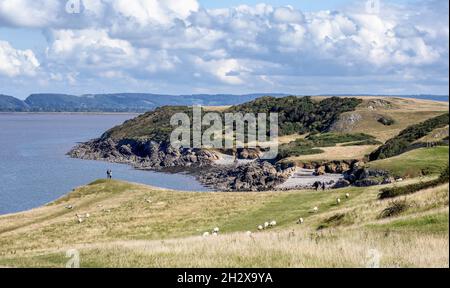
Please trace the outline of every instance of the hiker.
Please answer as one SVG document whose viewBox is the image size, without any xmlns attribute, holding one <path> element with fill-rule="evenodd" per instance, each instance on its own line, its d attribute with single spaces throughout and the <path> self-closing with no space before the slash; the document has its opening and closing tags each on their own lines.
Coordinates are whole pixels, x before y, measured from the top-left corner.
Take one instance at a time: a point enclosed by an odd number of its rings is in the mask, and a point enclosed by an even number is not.
<svg viewBox="0 0 450 288">
<path fill-rule="evenodd" d="M 326 185 L 324 181 L 322 184 L 322 190 L 325 190 L 326 189 Z"/>
<path fill-rule="evenodd" d="M 112 179 L 112 172 L 109 168 L 107 171 L 107 177 L 108 179 Z"/>
<path fill-rule="evenodd" d="M 314 187 L 316 191 L 318 191 L 320 184 L 317 180 L 314 184 Z"/>
</svg>

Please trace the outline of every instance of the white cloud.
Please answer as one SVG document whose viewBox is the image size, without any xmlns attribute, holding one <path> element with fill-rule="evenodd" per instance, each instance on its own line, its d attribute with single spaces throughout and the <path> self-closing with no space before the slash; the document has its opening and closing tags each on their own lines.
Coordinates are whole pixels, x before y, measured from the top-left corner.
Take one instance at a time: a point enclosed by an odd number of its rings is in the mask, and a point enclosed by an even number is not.
<svg viewBox="0 0 450 288">
<path fill-rule="evenodd" d="M 46 1 L 0 0 L 0 25 L 23 27 L 39 27 L 48 31 L 49 47 L 41 62 L 46 64 L 41 69 L 47 72 L 49 81 L 69 79 L 67 75 L 76 75 L 76 81 L 95 82 L 98 75 L 106 79 L 132 79 L 149 85 L 165 83 L 181 87 L 193 84 L 221 88 L 225 87 L 262 90 L 266 87 L 280 89 L 279 91 L 294 90 L 296 78 L 298 90 L 330 79 L 356 79 L 392 76 L 398 86 L 414 81 L 413 73 L 421 71 L 422 87 L 426 87 L 426 82 L 448 88 L 448 17 L 448 1 L 432 0 L 404 6 L 384 4 L 379 14 L 368 14 L 363 5 L 340 11 L 323 11 L 304 13 L 291 7 L 274 7 L 264 4 L 254 6 L 242 5 L 234 8 L 207 10 L 201 8 L 196 0 L 138 0 L 134 1 L 118 0 L 98 0 L 84 1 L 84 11 L 79 15 L 69 15 L 64 12 L 64 1 L 50 0 Z M 333 85 L 340 87 L 339 81 L 333 81 Z M 348 85 L 347 81 L 342 81 L 342 85 Z"/>
<path fill-rule="evenodd" d="M 8 77 L 23 76 L 31 76 L 35 75 L 36 71 L 40 65 L 34 54 L 32 50 L 17 50 L 12 47 L 8 42 L 4 41 L 0 41 L 0 76 L 4 75 Z"/>
</svg>

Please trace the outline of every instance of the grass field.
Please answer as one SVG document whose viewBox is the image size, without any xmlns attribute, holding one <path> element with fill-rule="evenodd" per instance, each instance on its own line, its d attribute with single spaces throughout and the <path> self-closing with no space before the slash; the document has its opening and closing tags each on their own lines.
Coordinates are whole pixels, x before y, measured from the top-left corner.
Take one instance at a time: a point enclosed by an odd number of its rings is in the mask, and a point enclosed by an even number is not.
<svg viewBox="0 0 450 288">
<path fill-rule="evenodd" d="M 448 164 L 449 150 L 449 146 L 438 146 L 440 147 L 426 148 L 422 148 L 413 150 L 394 157 L 389 158 L 368 163 L 368 166 L 372 168 L 386 170 L 398 177 L 415 177 L 432 174 L 439 174 Z"/>
<path fill-rule="evenodd" d="M 376 200 L 380 187 L 362 188 L 350 188 L 328 191 L 303 191 L 256 193 L 207 193 L 177 192 L 117 181 L 99 180 L 89 185 L 76 189 L 65 197 L 47 206 L 26 212 L 0 217 L 0 266 L 15 267 L 64 267 L 67 260 L 64 255 L 68 249 L 76 248 L 81 252 L 81 267 L 365 267 L 372 250 L 377 249 L 382 255 L 381 266 L 422 267 L 448 267 L 448 184 L 410 195 L 406 198 L 411 207 L 400 215 L 391 219 L 380 219 L 379 215 L 391 202 Z M 272 229 L 257 233 L 256 226 L 275 219 L 279 225 Z M 217 226 L 222 230 L 219 236 L 200 237 L 205 232 Z M 75 213 L 91 215 L 82 223 L 77 223 Z M 337 215 L 342 215 L 343 221 L 329 222 Z M 306 221 L 301 225 L 295 224 L 301 216 Z M 63 207 L 69 204 L 74 205 L 73 211 Z M 312 213 L 313 206 L 320 208 L 318 213 Z M 343 199 L 340 205 L 336 204 L 336 197 Z M 328 228 L 316 230 L 325 223 Z M 245 231 L 253 231 L 252 236 L 247 235 Z M 349 192 L 350 198 L 346 199 L 344 194 Z M 409 180 L 402 185 L 418 180 Z"/>
</svg>

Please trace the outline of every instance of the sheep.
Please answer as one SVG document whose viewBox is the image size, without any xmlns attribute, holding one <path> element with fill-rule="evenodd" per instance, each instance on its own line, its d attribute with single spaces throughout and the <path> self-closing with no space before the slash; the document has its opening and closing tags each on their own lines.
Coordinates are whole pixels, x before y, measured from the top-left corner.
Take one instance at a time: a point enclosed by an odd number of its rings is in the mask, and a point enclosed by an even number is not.
<svg viewBox="0 0 450 288">
<path fill-rule="evenodd" d="M 264 225 L 264 227 L 265 229 L 269 227 L 270 225 L 270 223 L 269 222 L 265 222 Z"/>
<path fill-rule="evenodd" d="M 272 227 L 277 225 L 277 222 L 274 220 L 270 222 L 270 226 Z"/>
<path fill-rule="evenodd" d="M 304 223 L 304 219 L 303 218 L 299 218 L 299 221 L 298 219 L 297 224 L 303 224 Z"/>
<path fill-rule="evenodd" d="M 82 218 L 78 218 L 78 222 L 80 225 L 83 221 L 83 219 Z"/>
<path fill-rule="evenodd" d="M 247 236 L 251 237 L 252 236 L 252 232 L 251 231 L 247 231 L 246 234 Z"/>
<path fill-rule="evenodd" d="M 262 225 L 260 225 L 256 228 L 258 228 L 259 231 L 260 229 L 260 231 L 264 229 Z"/>
<path fill-rule="evenodd" d="M 336 199 L 336 204 L 339 205 L 341 203 L 341 199 L 339 198 Z"/>
<path fill-rule="evenodd" d="M 314 207 L 313 210 L 314 213 L 316 213 L 320 210 L 319 209 L 318 207 Z"/>
<path fill-rule="evenodd" d="M 351 196 L 350 195 L 349 193 L 346 193 L 345 196 L 347 199 Z"/>
<path fill-rule="evenodd" d="M 218 236 L 218 232 L 213 232 L 212 235 L 214 236 Z"/>
<path fill-rule="evenodd" d="M 203 237 L 207 237 L 211 234 L 208 232 L 204 232 L 203 235 Z"/>
<path fill-rule="evenodd" d="M 218 227 L 217 227 L 213 229 L 213 232 L 218 233 L 220 231 Z"/>
<path fill-rule="evenodd" d="M 73 208 L 73 206 L 72 205 L 68 205 L 64 207 L 67 209 L 72 210 Z"/>
</svg>

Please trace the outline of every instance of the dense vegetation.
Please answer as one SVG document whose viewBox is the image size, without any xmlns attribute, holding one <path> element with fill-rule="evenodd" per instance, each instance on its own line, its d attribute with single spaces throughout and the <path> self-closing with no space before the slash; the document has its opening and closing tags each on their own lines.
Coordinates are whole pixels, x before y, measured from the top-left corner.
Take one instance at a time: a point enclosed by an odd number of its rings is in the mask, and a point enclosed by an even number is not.
<svg viewBox="0 0 450 288">
<path fill-rule="evenodd" d="M 227 112 L 256 113 L 278 113 L 279 115 L 280 136 L 285 135 L 289 135 L 297 133 L 302 134 L 310 132 L 324 132 L 335 122 L 342 113 L 354 110 L 363 100 L 355 98 L 351 98 L 333 97 L 327 98 L 321 101 L 315 101 L 310 97 L 300 97 L 291 96 L 282 98 L 266 97 L 260 98 L 248 103 L 231 107 Z"/>
<path fill-rule="evenodd" d="M 339 97 L 328 98 L 319 102 L 312 101 L 311 97 L 295 97 L 292 96 L 283 98 L 265 97 L 240 105 L 234 106 L 224 111 L 227 113 L 265 113 L 275 112 L 279 113 L 280 135 L 308 132 L 312 131 L 315 132 L 324 130 L 331 125 L 334 120 L 337 119 L 340 113 L 354 109 L 361 101 L 354 98 L 337 98 Z M 170 124 L 170 119 L 173 114 L 180 112 L 186 113 L 192 118 L 192 108 L 187 106 L 164 106 L 128 121 L 122 125 L 115 127 L 104 134 L 103 138 L 108 137 L 112 137 L 117 139 L 124 138 L 142 138 L 151 139 L 155 141 L 161 141 L 168 140 L 171 132 L 173 128 Z"/>
<path fill-rule="evenodd" d="M 192 112 L 192 108 L 185 106 L 166 106 L 164 107 L 158 108 L 154 111 L 143 114 L 109 130 L 102 135 L 103 139 L 109 138 L 120 139 L 150 139 L 156 142 L 168 141 L 173 128 L 170 124 L 171 117 L 176 113 L 185 113 L 191 116 Z"/>
<path fill-rule="evenodd" d="M 430 188 L 438 186 L 445 183 L 449 183 L 449 167 L 448 165 L 437 179 L 425 182 L 421 182 L 403 186 L 386 188 L 381 190 L 378 196 L 380 200 L 381 199 L 391 198 L 414 193 L 421 190 Z"/>
<path fill-rule="evenodd" d="M 323 134 L 314 134 L 310 135 L 304 139 L 298 139 L 292 142 L 285 144 L 281 145 L 279 150 L 278 159 L 281 159 L 294 156 L 317 154 L 323 153 L 324 151 L 316 147 L 333 147 L 337 144 L 343 143 L 347 143 L 350 145 L 356 145 L 351 142 L 356 142 L 356 144 L 368 141 L 376 141 L 374 137 L 370 135 L 362 133 L 325 133 Z"/>
<path fill-rule="evenodd" d="M 369 159 L 372 161 L 392 157 L 403 153 L 409 150 L 413 142 L 425 136 L 436 128 L 440 128 L 444 127 L 449 124 L 449 112 L 441 115 L 427 120 L 421 123 L 410 126 L 404 130 L 397 136 L 389 140 L 375 151 L 370 154 Z"/>
</svg>

